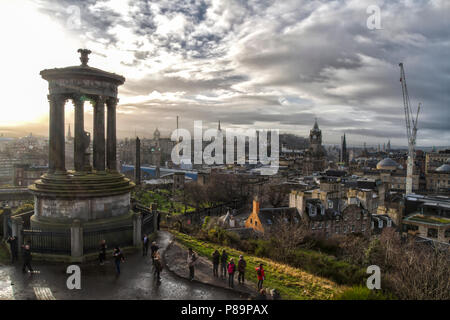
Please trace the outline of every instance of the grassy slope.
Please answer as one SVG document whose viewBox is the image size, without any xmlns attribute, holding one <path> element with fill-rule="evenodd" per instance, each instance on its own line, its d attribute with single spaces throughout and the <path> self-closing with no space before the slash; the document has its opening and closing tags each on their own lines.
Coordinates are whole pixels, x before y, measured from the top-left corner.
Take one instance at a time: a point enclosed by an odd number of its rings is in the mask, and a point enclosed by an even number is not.
<svg viewBox="0 0 450 320">
<path fill-rule="evenodd" d="M 259 263 L 263 263 L 266 275 L 266 279 L 264 282 L 264 287 L 275 288 L 279 290 L 283 299 L 293 299 L 297 300 L 314 299 L 331 299 L 343 292 L 345 288 L 327 279 L 316 276 L 306 272 L 300 269 L 291 267 L 265 258 L 261 258 L 244 254 L 247 264 L 247 278 L 256 284 L 256 273 L 255 269 Z M 191 248 L 199 254 L 210 259 L 212 252 L 216 249 L 220 250 L 224 249 L 237 261 L 242 252 L 231 248 L 208 242 L 204 242 L 184 234 L 172 231 L 178 241 L 184 245 Z"/>
</svg>

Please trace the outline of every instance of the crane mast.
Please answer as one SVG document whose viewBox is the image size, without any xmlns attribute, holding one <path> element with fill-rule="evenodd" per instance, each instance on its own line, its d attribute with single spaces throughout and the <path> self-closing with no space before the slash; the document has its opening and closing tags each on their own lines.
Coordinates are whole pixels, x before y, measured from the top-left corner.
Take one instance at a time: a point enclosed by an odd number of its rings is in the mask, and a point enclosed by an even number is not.
<svg viewBox="0 0 450 320">
<path fill-rule="evenodd" d="M 415 149 L 417 130 L 418 117 L 421 107 L 421 103 L 419 103 L 417 111 L 415 118 L 413 117 L 412 110 L 410 106 L 410 103 L 403 64 L 404 63 L 399 63 L 401 76 L 400 80 L 402 88 L 403 99 L 405 116 L 406 128 L 408 143 L 408 158 L 407 165 L 406 188 L 406 195 L 411 194 L 412 192 L 412 187 L 414 164 Z"/>
</svg>

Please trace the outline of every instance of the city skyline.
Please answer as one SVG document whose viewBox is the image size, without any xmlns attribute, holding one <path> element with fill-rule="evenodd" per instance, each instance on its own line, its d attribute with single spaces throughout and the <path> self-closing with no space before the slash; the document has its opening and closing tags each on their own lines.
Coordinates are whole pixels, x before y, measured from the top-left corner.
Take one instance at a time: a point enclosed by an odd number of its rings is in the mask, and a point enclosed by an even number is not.
<svg viewBox="0 0 450 320">
<path fill-rule="evenodd" d="M 445 10 L 449 5 L 443 1 L 380 4 L 382 30 L 371 30 L 366 27 L 368 1 L 345 1 L 332 3 L 272 2 L 242 4 L 238 2 L 196 2 L 191 4 L 160 2 L 89 1 L 79 8 L 76 1 L 25 1 L 18 5 L 1 1 L 2 28 L 15 31 L 5 35 L 9 50 L 4 50 L 2 86 L 8 89 L 3 101 L 4 115 L 0 123 L 0 132 L 8 136 L 22 136 L 30 132 L 40 135 L 48 135 L 48 102 L 46 98 L 46 83 L 39 75 L 39 71 L 48 68 L 79 64 L 75 49 L 86 47 L 93 51 L 89 65 L 123 75 L 128 79 L 119 91 L 121 98 L 118 109 L 118 138 L 131 137 L 136 133 L 150 137 L 157 126 L 163 135 L 169 134 L 175 126 L 176 115 L 180 115 L 181 127 L 192 129 L 194 120 L 201 120 L 209 127 L 216 127 L 219 119 L 223 127 L 270 128 L 306 137 L 316 117 L 323 132 L 323 141 L 328 144 L 339 144 L 340 136 L 345 132 L 350 145 L 374 145 L 390 139 L 393 145 L 407 146 L 398 63 L 404 61 L 413 108 L 421 101 L 424 106 L 419 119 L 418 146 L 445 146 L 450 139 L 448 104 L 450 100 L 445 72 L 448 68 L 448 21 L 445 17 Z M 87 131 L 92 130 L 92 109 L 87 106 L 85 124 Z M 73 121 L 73 106 L 66 105 L 66 126 Z M 16 19 L 14 12 L 20 12 L 21 19 Z M 23 21 L 34 21 L 32 27 Z M 9 63 L 21 59 L 21 64 Z M 77 7 L 79 11 L 79 25 L 77 21 Z"/>
</svg>

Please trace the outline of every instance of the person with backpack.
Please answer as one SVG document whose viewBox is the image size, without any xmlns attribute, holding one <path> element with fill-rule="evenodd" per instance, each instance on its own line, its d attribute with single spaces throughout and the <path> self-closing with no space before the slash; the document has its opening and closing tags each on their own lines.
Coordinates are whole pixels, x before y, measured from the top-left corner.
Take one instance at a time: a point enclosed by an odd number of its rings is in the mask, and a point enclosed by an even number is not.
<svg viewBox="0 0 450 320">
<path fill-rule="evenodd" d="M 162 270 L 162 264 L 161 257 L 158 251 L 156 251 L 154 255 L 154 272 L 155 278 L 158 282 L 161 280 L 160 273 Z"/>
<path fill-rule="evenodd" d="M 190 281 L 193 281 L 195 272 L 194 268 L 197 258 L 195 252 L 193 252 L 192 248 L 189 248 L 188 253 L 187 262 L 189 269 L 189 277 Z"/>
<path fill-rule="evenodd" d="M 150 246 L 151 251 L 151 255 L 153 264 L 154 264 L 154 255 L 159 249 L 159 248 L 156 243 L 157 242 L 153 241 L 151 247 Z"/>
<path fill-rule="evenodd" d="M 224 248 L 223 250 L 220 258 L 221 264 L 221 275 L 222 279 L 225 279 L 227 272 L 227 267 L 228 255 L 225 250 Z"/>
<path fill-rule="evenodd" d="M 115 263 L 117 275 L 118 277 L 120 274 L 120 264 L 125 261 L 124 257 L 119 247 L 115 247 L 114 250 L 113 255 Z"/>
<path fill-rule="evenodd" d="M 265 275 L 264 270 L 262 262 L 259 266 L 260 267 L 256 267 L 258 282 L 258 290 L 261 290 L 263 286 L 263 282 L 265 278 Z"/>
<path fill-rule="evenodd" d="M 229 286 L 230 288 L 234 288 L 234 275 L 236 268 L 236 264 L 235 266 L 234 260 L 235 259 L 231 258 L 229 264 L 228 262 L 227 268 L 229 279 Z"/>
<path fill-rule="evenodd" d="M 218 277 L 218 269 L 220 261 L 220 254 L 218 250 L 217 249 L 213 252 L 212 256 L 213 260 L 213 275 L 214 277 Z"/>
<path fill-rule="evenodd" d="M 107 250 L 106 240 L 102 240 L 100 244 L 99 260 L 100 264 L 100 265 L 104 265 L 104 261 L 106 260 L 106 248 Z"/>
<path fill-rule="evenodd" d="M 246 266 L 246 262 L 243 257 L 243 255 L 240 255 L 238 263 L 238 280 L 239 284 L 244 284 L 245 278 L 244 280 Z"/>
</svg>

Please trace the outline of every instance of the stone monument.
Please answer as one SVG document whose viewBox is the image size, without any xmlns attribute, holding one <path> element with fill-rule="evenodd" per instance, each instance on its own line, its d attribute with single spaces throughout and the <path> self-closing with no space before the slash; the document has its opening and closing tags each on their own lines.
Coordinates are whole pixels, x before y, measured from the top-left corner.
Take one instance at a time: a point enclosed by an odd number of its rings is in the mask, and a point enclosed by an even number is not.
<svg viewBox="0 0 450 320">
<path fill-rule="evenodd" d="M 79 49 L 81 65 L 68 67 L 42 70 L 40 74 L 49 84 L 48 98 L 50 107 L 49 128 L 49 168 L 47 173 L 29 187 L 34 196 L 35 203 L 34 214 L 31 218 L 31 228 L 46 231 L 58 231 L 62 229 L 69 230 L 74 223 L 81 223 L 84 229 L 106 230 L 131 224 L 133 213 L 130 206 L 130 192 L 136 185 L 117 171 L 116 148 L 116 114 L 118 86 L 124 84 L 125 78 L 119 75 L 88 66 L 90 50 Z M 65 159 L 64 112 L 66 100 L 72 100 L 75 107 L 74 171 L 65 170 Z M 91 166 L 89 150 L 91 135 L 84 130 L 84 104 L 87 100 L 93 105 L 93 162 Z M 105 138 L 105 107 L 107 111 L 106 118 L 106 141 Z"/>
</svg>

